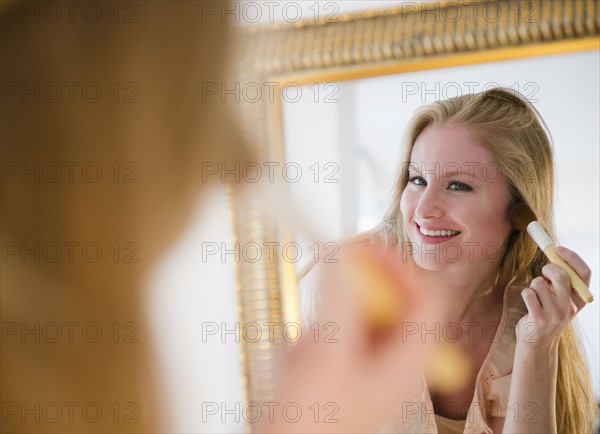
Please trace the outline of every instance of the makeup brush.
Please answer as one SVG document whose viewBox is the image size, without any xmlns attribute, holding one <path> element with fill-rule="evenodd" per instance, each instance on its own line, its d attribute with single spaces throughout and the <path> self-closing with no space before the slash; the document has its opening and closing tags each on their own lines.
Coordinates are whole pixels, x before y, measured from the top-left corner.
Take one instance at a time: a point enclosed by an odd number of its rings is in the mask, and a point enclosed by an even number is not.
<svg viewBox="0 0 600 434">
<path fill-rule="evenodd" d="M 559 257 L 556 251 L 556 247 L 554 243 L 543 228 L 536 220 L 536 216 L 528 206 L 523 203 L 518 203 L 513 206 L 509 213 L 509 219 L 513 227 L 518 230 L 523 232 L 527 232 L 549 260 L 552 263 L 563 269 L 567 274 L 570 280 L 571 286 L 586 303 L 592 303 L 593 297 L 587 286 L 581 279 L 577 273 L 564 261 Z"/>
<path fill-rule="evenodd" d="M 356 289 L 363 305 L 373 338 L 384 335 L 397 326 L 398 319 L 404 317 L 414 304 L 409 291 L 400 290 L 402 285 L 414 285 L 418 283 L 407 275 L 407 269 L 398 269 L 394 258 L 387 255 L 391 253 L 372 247 L 357 247 L 343 260 L 346 265 L 345 272 L 356 285 Z M 439 393 L 456 393 L 464 387 L 468 380 L 470 363 L 465 354 L 455 346 L 444 341 L 436 342 L 431 355 L 424 360 L 424 367 L 429 387 Z M 405 329 L 403 324 L 403 339 L 407 338 L 408 332 L 412 327 Z M 409 321 L 408 325 L 416 325 Z M 421 323 L 422 328 L 426 323 Z"/>
</svg>

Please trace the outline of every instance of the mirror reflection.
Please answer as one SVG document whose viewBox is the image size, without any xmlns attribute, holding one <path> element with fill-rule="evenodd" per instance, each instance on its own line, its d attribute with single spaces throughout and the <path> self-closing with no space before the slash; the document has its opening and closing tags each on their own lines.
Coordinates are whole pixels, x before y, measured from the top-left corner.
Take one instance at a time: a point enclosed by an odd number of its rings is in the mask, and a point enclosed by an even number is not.
<svg viewBox="0 0 600 434">
<path fill-rule="evenodd" d="M 341 242 L 373 228 L 381 222 L 392 198 L 392 193 L 403 150 L 403 139 L 408 122 L 418 108 L 428 103 L 501 86 L 517 91 L 530 101 L 545 121 L 552 136 L 555 168 L 555 207 L 556 235 L 559 243 L 577 252 L 592 269 L 592 276 L 598 276 L 599 214 L 599 134 L 598 130 L 599 106 L 599 60 L 596 52 L 580 53 L 415 72 L 334 83 L 309 84 L 296 91 L 283 94 L 283 103 L 286 162 L 301 171 L 302 176 L 293 177 L 287 186 L 293 201 L 318 231 L 320 240 L 313 239 L 304 232 L 298 231 L 295 238 L 304 252 L 314 252 L 317 245 L 326 254 L 334 252 L 331 242 Z M 598 306 L 594 303 L 578 314 L 585 348 L 589 358 L 595 394 L 600 397 L 598 364 L 599 316 Z M 298 272 L 318 258 L 312 253 L 302 255 L 295 265 Z"/>
</svg>

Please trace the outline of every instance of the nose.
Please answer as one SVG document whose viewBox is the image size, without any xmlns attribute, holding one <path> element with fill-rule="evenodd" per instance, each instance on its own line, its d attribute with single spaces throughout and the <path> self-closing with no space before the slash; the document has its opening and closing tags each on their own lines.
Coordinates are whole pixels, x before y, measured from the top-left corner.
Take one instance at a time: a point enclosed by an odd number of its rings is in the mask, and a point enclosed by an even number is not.
<svg viewBox="0 0 600 434">
<path fill-rule="evenodd" d="M 442 217 L 444 213 L 443 201 L 433 188 L 428 188 L 421 193 L 416 207 L 414 212 L 419 220 L 423 220 L 434 219 Z"/>
</svg>

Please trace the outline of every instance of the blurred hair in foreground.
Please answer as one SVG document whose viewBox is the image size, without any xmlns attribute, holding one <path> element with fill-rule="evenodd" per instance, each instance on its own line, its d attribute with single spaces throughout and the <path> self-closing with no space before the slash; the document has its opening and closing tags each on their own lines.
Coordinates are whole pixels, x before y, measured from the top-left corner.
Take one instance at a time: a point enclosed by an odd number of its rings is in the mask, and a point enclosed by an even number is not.
<svg viewBox="0 0 600 434">
<path fill-rule="evenodd" d="M 31 247 L 38 243 L 79 243 L 98 243 L 104 256 L 97 262 L 63 258 L 53 263 L 29 254 L 23 260 L 20 254 L 2 257 L 2 323 L 33 330 L 51 323 L 74 328 L 73 342 L 65 336 L 55 343 L 30 335 L 3 335 L 1 363 L 2 432 L 151 432 L 163 430 L 170 419 L 160 398 L 160 382 L 153 361 L 150 328 L 144 310 L 143 284 L 148 271 L 183 228 L 204 187 L 199 169 L 202 161 L 224 161 L 241 156 L 223 105 L 202 102 L 200 91 L 202 82 L 223 80 L 229 38 L 223 22 L 201 19 L 202 2 L 186 1 L 131 2 L 136 12 L 132 22 L 114 22 L 111 7 L 122 7 L 118 2 L 96 3 L 103 8 L 103 18 L 93 23 L 82 19 L 80 4 L 70 23 L 65 4 L 62 19 L 50 21 L 21 11 L 39 11 L 45 2 L 2 1 L 1 52 L 2 109 L 1 156 L 3 165 L 1 225 L 2 244 Z M 7 168 L 35 169 L 36 165 L 57 164 L 65 170 L 69 163 L 78 174 L 87 162 L 104 170 L 98 182 L 86 182 L 80 177 L 69 183 L 66 173 L 58 183 L 37 180 L 35 175 L 9 175 Z M 65 93 L 58 102 L 36 101 L 35 89 L 49 83 L 66 90 L 69 82 L 74 92 L 70 97 Z M 109 247 L 118 241 L 120 248 L 128 241 L 137 247 L 135 264 L 115 261 Z M 97 343 L 81 340 L 82 325 L 98 323 L 104 336 Z M 87 83 L 95 83 L 104 94 L 95 103 L 81 97 L 81 88 Z M 134 183 L 122 183 L 123 165 L 131 161 L 137 169 Z M 124 324 L 135 328 L 135 343 L 123 344 Z M 123 103 L 131 88 L 124 89 L 125 83 L 134 83 L 134 103 Z M 117 183 L 110 166 L 118 162 L 121 178 Z M 115 343 L 111 334 L 116 323 L 122 335 Z M 89 418 L 82 418 L 82 410 L 88 403 Z M 20 89 L 14 94 L 7 91 L 9 85 Z M 96 421 L 95 409 L 99 407 L 103 413 Z M 63 413 L 56 417 L 56 405 Z M 39 417 L 45 407 L 48 415 Z"/>
</svg>

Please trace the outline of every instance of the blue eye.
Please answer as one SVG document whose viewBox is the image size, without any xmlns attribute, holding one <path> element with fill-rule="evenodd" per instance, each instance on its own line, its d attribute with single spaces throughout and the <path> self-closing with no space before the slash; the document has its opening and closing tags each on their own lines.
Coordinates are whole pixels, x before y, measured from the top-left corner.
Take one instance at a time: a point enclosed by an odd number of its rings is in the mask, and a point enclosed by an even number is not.
<svg viewBox="0 0 600 434">
<path fill-rule="evenodd" d="M 451 182 L 449 187 L 451 190 L 458 191 L 471 191 L 472 189 L 471 187 L 463 183 L 454 181 L 456 182 Z M 454 187 L 456 188 L 451 188 Z"/>
<path fill-rule="evenodd" d="M 409 178 L 408 182 L 413 184 L 421 186 L 422 185 L 426 185 L 426 182 L 422 177 L 418 176 L 413 176 Z"/>
</svg>

